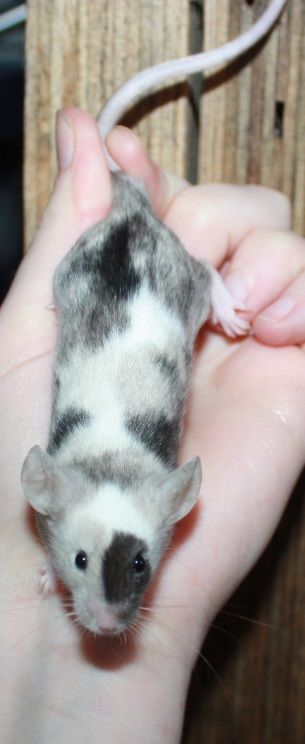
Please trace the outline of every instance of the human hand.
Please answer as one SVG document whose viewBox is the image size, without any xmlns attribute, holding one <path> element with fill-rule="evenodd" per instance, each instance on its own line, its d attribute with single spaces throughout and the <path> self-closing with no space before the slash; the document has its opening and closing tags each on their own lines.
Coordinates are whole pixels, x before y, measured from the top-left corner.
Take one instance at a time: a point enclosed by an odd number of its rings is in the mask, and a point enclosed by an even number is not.
<svg viewBox="0 0 305 744">
<path fill-rule="evenodd" d="M 7 697 L 2 699 L 4 725 L 10 727 L 9 715 L 14 711 L 21 733 L 12 738 L 23 741 L 26 721 L 30 741 L 89 741 L 109 740 L 113 743 L 133 741 L 178 741 L 189 675 L 203 636 L 214 614 L 256 559 L 275 528 L 303 463 L 304 413 L 304 358 L 301 344 L 305 334 L 302 303 L 304 241 L 288 232 L 289 210 L 285 198 L 263 189 L 222 186 L 191 187 L 160 172 L 127 131 L 119 128 L 109 137 L 109 150 L 126 171 L 143 177 L 157 210 L 193 254 L 225 268 L 228 277 L 235 269 L 253 283 L 246 299 L 255 336 L 234 343 L 213 332 L 205 331 L 199 341 L 181 459 L 200 454 L 205 468 L 201 504 L 177 529 L 173 549 L 167 557 L 151 597 L 151 608 L 136 643 L 125 647 L 100 640 L 81 639 L 67 617 L 57 596 L 44 601 L 37 595 L 37 575 L 43 558 L 28 521 L 20 486 L 20 466 L 30 446 L 46 441 L 50 406 L 52 355 L 56 333 L 54 314 L 45 308 L 52 302 L 52 277 L 55 265 L 88 225 L 106 215 L 111 203 L 110 179 L 103 160 L 95 125 L 89 116 L 76 110 L 67 112 L 74 139 L 74 161 L 67 167 L 68 134 L 61 125 L 59 153 L 66 167 L 60 173 L 54 193 L 30 251 L 20 269 L 0 315 L 2 427 L 3 444 L 1 461 L 3 530 L 1 535 L 2 583 L 1 635 L 4 649 L 2 668 L 7 680 Z M 275 324 L 259 318 L 260 311 L 279 297 L 285 300 L 286 288 L 299 305 L 288 320 Z M 235 281 L 235 291 L 242 286 Z"/>
</svg>

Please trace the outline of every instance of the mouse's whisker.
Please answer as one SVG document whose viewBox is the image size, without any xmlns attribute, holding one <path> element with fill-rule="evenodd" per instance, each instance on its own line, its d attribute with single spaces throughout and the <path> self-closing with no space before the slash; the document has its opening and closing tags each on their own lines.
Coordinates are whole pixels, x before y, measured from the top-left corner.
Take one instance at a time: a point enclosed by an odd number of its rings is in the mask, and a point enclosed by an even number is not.
<svg viewBox="0 0 305 744">
<path fill-rule="evenodd" d="M 138 616 L 134 619 L 129 628 L 130 632 L 134 637 L 139 638 L 143 632 L 145 628 L 146 624 L 146 618 L 141 616 L 141 613 L 139 612 Z"/>
<path fill-rule="evenodd" d="M 227 629 L 213 622 L 210 627 L 211 630 L 216 630 L 222 633 L 236 642 L 242 644 L 242 639 L 237 637 L 237 636 L 232 633 Z"/>
<path fill-rule="evenodd" d="M 268 629 L 274 630 L 278 630 L 279 629 L 277 625 L 271 624 L 270 623 L 246 616 L 242 614 L 232 611 L 232 612 L 226 609 L 222 609 L 219 614 L 224 614 L 230 617 L 235 618 L 242 620 L 246 622 L 252 623 Z"/>
<path fill-rule="evenodd" d="M 153 603 L 149 606 L 143 606 L 139 609 L 149 612 L 154 612 L 157 610 L 162 609 L 166 610 L 171 609 L 183 609 L 187 610 L 194 609 L 201 609 L 203 605 L 199 604 L 197 605 L 191 604 L 175 603 L 163 603 L 161 604 L 157 603 Z"/>
<path fill-rule="evenodd" d="M 119 634 L 120 644 L 126 646 L 128 642 L 128 635 L 126 631 L 121 631 L 123 632 Z"/>
<path fill-rule="evenodd" d="M 203 654 L 202 648 L 194 648 L 192 644 L 186 640 L 185 635 L 178 635 L 168 623 L 162 622 L 161 624 L 158 620 L 158 625 L 163 633 L 169 637 L 171 641 L 173 641 L 181 646 L 186 649 L 190 649 L 204 662 L 207 667 L 212 673 L 220 687 L 224 690 L 226 694 L 228 693 L 223 682 L 212 664 L 204 653 Z M 162 654 L 164 657 L 164 649 L 168 650 L 168 644 L 164 644 L 165 639 L 158 638 L 159 644 L 162 649 Z"/>
</svg>

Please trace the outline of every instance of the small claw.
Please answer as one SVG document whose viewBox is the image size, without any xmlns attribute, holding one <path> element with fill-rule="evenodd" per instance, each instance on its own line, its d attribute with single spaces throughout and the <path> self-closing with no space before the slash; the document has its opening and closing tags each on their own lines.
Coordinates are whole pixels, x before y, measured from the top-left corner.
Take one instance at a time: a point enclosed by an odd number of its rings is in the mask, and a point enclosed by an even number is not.
<svg viewBox="0 0 305 744">
<path fill-rule="evenodd" d="M 237 333 L 244 334 L 249 332 L 250 328 L 250 324 L 249 323 L 246 319 L 240 318 L 237 315 L 232 324 L 232 329 L 235 329 L 236 334 Z"/>
<path fill-rule="evenodd" d="M 226 292 L 228 292 L 231 298 L 232 306 L 235 310 L 239 310 L 245 312 L 250 312 L 250 309 L 245 303 L 235 299 L 236 298 L 231 297 L 231 296 L 228 289 L 225 286 Z"/>
</svg>

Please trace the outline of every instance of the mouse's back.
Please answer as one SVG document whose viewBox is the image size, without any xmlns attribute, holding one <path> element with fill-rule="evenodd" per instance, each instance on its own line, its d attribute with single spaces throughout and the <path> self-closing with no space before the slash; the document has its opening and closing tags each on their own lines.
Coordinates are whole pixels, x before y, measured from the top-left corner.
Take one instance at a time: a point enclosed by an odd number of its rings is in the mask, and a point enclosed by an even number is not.
<svg viewBox="0 0 305 744">
<path fill-rule="evenodd" d="M 187 350 L 192 349 L 195 335 L 207 316 L 209 309 L 210 272 L 207 267 L 189 256 L 176 236 L 154 216 L 147 197 L 139 182 L 121 173 L 113 174 L 113 207 L 109 216 L 88 230 L 66 256 L 56 271 L 54 283 L 56 303 L 58 309 L 61 353 L 65 354 L 72 345 L 82 343 L 87 347 L 93 348 L 102 344 L 113 332 L 122 333 L 128 326 L 128 316 L 131 303 L 145 290 L 153 302 L 161 304 L 182 326 Z"/>
</svg>

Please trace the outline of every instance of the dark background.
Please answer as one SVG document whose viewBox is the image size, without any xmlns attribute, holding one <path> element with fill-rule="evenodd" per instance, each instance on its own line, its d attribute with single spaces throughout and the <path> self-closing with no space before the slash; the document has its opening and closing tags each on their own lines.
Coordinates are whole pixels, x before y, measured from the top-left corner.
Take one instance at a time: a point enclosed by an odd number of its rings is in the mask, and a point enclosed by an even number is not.
<svg viewBox="0 0 305 744">
<path fill-rule="evenodd" d="M 23 236 L 22 191 L 22 154 L 24 82 L 24 23 L 16 27 L 0 33 L 0 303 L 3 299 L 14 275 L 22 254 Z M 20 4 L 16 1 L 0 0 L 0 14 Z"/>
</svg>

